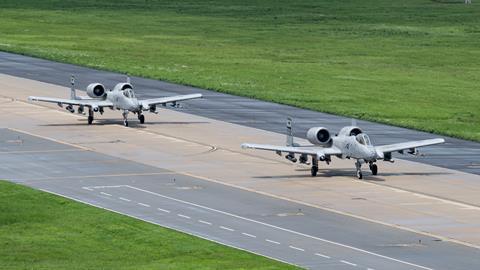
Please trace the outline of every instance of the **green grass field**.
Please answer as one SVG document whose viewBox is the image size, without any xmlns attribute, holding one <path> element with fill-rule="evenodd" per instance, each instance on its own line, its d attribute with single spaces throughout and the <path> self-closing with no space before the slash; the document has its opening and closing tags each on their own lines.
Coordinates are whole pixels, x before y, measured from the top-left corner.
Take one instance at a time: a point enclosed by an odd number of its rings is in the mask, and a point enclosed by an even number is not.
<svg viewBox="0 0 480 270">
<path fill-rule="evenodd" d="M 129 73 L 135 75 L 165 80 L 327 112 L 356 117 L 480 141 L 480 1 L 473 0 L 473 5 L 465 5 L 462 0 L 344 0 L 340 1 L 324 0 L 287 1 L 283 0 L 210 0 L 206 1 L 196 0 L 2 0 L 0 4 L 0 49 L 103 69 Z"/>
<path fill-rule="evenodd" d="M 0 270 L 17 269 L 155 269 L 170 270 L 203 269 L 208 270 L 221 269 L 299 269 L 288 265 L 181 233 L 117 214 L 89 206 L 36 190 L 0 180 Z"/>
</svg>

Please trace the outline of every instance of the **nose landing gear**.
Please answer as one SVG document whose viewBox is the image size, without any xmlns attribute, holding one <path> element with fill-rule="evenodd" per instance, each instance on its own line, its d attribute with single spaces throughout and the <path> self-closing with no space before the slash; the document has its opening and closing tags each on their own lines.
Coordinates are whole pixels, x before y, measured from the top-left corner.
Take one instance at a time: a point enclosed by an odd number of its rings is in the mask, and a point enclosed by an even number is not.
<svg viewBox="0 0 480 270">
<path fill-rule="evenodd" d="M 361 170 L 361 166 L 362 164 L 360 160 L 358 160 L 355 162 L 356 170 L 356 175 L 358 179 L 363 179 L 363 175 Z"/>
<path fill-rule="evenodd" d="M 127 120 L 128 114 L 128 110 L 124 110 L 124 112 L 122 114 L 124 121 L 124 126 L 127 127 L 128 127 L 128 118 Z"/>
</svg>

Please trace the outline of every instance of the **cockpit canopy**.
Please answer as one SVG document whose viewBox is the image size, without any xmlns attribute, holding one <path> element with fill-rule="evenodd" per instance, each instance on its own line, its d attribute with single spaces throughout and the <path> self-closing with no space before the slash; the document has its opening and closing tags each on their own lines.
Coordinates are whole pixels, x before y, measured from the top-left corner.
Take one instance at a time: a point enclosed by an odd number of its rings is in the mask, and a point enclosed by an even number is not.
<svg viewBox="0 0 480 270">
<path fill-rule="evenodd" d="M 135 98 L 135 96 L 133 90 L 129 88 L 128 88 L 124 90 L 123 91 L 123 95 L 128 98 Z"/>
<path fill-rule="evenodd" d="M 365 133 L 361 133 L 357 135 L 356 134 L 356 139 L 359 143 L 363 145 L 370 146 L 371 144 L 371 142 L 368 136 L 369 135 L 363 134 Z"/>
</svg>

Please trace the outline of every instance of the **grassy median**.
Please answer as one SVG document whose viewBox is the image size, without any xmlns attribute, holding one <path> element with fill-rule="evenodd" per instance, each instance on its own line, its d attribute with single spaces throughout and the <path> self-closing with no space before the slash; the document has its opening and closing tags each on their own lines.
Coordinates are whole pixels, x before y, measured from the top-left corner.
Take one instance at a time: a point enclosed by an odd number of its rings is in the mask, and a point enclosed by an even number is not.
<svg viewBox="0 0 480 270">
<path fill-rule="evenodd" d="M 231 269 L 299 269 L 266 258 L 201 239 L 124 216 L 96 208 L 16 184 L 0 181 L 0 269 L 111 269 Z"/>
<path fill-rule="evenodd" d="M 480 0 L 466 6 L 462 0 L 344 0 L 340 1 L 322 0 L 291 1 L 287 0 L 211 0 L 207 1 L 189 0 L 4 0 L 0 2 L 0 49 L 103 69 L 129 73 L 135 75 L 165 80 L 327 112 L 350 116 L 480 141 Z"/>
</svg>

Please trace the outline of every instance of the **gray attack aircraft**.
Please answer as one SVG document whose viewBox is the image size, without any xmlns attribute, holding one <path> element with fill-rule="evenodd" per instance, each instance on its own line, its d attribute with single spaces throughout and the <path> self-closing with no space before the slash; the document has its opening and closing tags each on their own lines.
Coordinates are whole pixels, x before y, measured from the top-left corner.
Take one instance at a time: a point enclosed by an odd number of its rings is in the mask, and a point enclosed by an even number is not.
<svg viewBox="0 0 480 270">
<path fill-rule="evenodd" d="M 75 112 L 74 106 L 76 106 L 78 114 L 83 114 L 86 110 L 88 113 L 88 125 L 92 124 L 95 112 L 104 113 L 104 108 L 109 108 L 113 110 L 118 110 L 122 111 L 125 126 L 128 126 L 128 116 L 129 112 L 136 114 L 142 125 L 145 121 L 144 111 L 148 111 L 153 113 L 157 113 L 156 108 L 157 105 L 164 105 L 171 104 L 175 107 L 178 107 L 178 102 L 191 99 L 201 98 L 202 94 L 191 94 L 140 100 L 136 98 L 130 79 L 127 76 L 127 82 L 116 84 L 114 88 L 110 90 L 106 89 L 104 85 L 100 83 L 92 83 L 87 86 L 86 91 L 88 97 L 80 96 L 76 96 L 75 83 L 75 79 L 72 75 L 71 82 L 71 94 L 69 99 L 30 96 L 28 99 L 31 101 L 40 101 L 44 102 L 57 103 L 60 108 L 66 105 L 65 109 L 71 113 Z"/>
<path fill-rule="evenodd" d="M 343 127 L 338 134 L 332 137 L 330 133 L 325 127 L 314 127 L 309 129 L 306 136 L 309 142 L 313 144 L 301 146 L 293 141 L 292 124 L 290 117 L 287 121 L 287 139 L 286 146 L 269 145 L 245 143 L 240 146 L 245 149 L 254 149 L 274 151 L 281 156 L 282 152 L 287 153 L 285 158 L 293 162 L 297 162 L 296 154 L 299 155 L 298 159 L 299 163 L 310 165 L 308 161 L 310 155 L 312 161 L 311 172 L 311 176 L 316 176 L 318 171 L 318 165 L 319 161 L 324 161 L 328 165 L 331 161 L 331 157 L 335 156 L 342 159 L 355 159 L 356 175 L 359 180 L 363 178 L 361 167 L 363 163 L 368 163 L 370 169 L 373 175 L 377 175 L 378 169 L 376 162 L 379 160 L 393 162 L 392 153 L 397 152 L 404 154 L 405 150 L 408 154 L 418 155 L 417 148 L 436 144 L 445 143 L 444 139 L 440 138 L 406 142 L 379 146 L 373 146 L 368 136 L 358 127 L 354 125 Z"/>
</svg>

